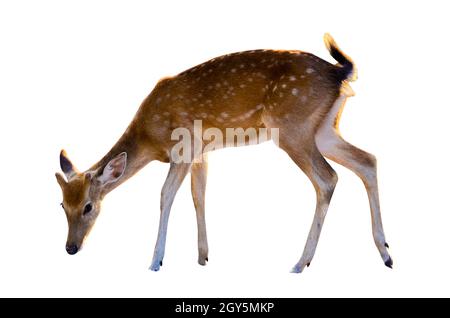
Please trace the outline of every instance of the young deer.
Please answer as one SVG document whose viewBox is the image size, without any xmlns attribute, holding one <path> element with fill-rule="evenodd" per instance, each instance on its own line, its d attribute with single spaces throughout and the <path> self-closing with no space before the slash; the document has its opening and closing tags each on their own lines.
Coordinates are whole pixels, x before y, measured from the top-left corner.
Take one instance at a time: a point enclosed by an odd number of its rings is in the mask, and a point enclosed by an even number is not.
<svg viewBox="0 0 450 318">
<path fill-rule="evenodd" d="M 346 99 L 354 94 L 347 82 L 357 79 L 356 69 L 352 60 L 341 51 L 330 35 L 326 34 L 324 40 L 330 55 L 340 63 L 333 65 L 311 54 L 298 51 L 259 50 L 236 53 L 218 57 L 170 78 L 162 79 L 141 105 L 130 125 L 120 139 L 102 159 L 85 172 L 79 172 L 70 161 L 63 149 L 60 155 L 60 166 L 67 180 L 57 172 L 56 177 L 63 193 L 63 204 L 69 226 L 66 250 L 71 255 L 80 250 L 100 211 L 101 202 L 105 195 L 124 182 L 152 160 L 170 163 L 170 169 L 161 194 L 161 212 L 157 241 L 150 270 L 159 270 L 163 260 L 170 209 L 177 191 L 187 174 L 191 172 L 192 195 L 196 211 L 198 230 L 198 263 L 204 266 L 208 260 L 208 247 L 205 220 L 205 191 L 207 176 L 207 151 L 191 150 L 190 158 L 204 158 L 200 161 L 175 162 L 171 150 L 177 141 L 171 138 L 172 131 L 180 126 L 192 131 L 194 120 L 201 120 L 204 128 L 214 127 L 224 132 L 227 127 L 256 128 L 278 128 L 278 144 L 310 179 L 316 191 L 316 208 L 313 221 L 302 256 L 292 271 L 301 272 L 312 261 L 330 201 L 338 179 L 336 173 L 323 157 L 328 158 L 350 169 L 362 179 L 368 194 L 371 212 L 373 239 L 386 266 L 392 267 L 393 262 L 388 253 L 380 212 L 375 157 L 346 142 L 339 134 L 339 119 Z"/>
</svg>

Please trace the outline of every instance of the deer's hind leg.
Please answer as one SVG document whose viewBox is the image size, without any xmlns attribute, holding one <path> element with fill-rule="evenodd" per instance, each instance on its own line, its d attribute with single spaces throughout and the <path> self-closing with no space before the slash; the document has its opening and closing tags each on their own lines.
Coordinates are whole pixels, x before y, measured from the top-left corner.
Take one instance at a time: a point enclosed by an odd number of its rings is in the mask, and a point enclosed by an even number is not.
<svg viewBox="0 0 450 318">
<path fill-rule="evenodd" d="M 371 212 L 372 230 L 374 241 L 386 266 L 392 267 L 393 262 L 387 250 L 388 246 L 386 242 L 381 218 L 377 179 L 376 157 L 354 146 L 347 142 L 340 136 L 338 127 L 340 114 L 342 112 L 347 96 L 344 94 L 337 99 L 332 108 L 321 124 L 316 134 L 315 138 L 317 146 L 322 155 L 344 166 L 352 171 L 360 177 L 364 184 L 368 195 Z"/>
<path fill-rule="evenodd" d="M 265 122 L 268 127 L 279 127 L 279 147 L 284 150 L 303 172 L 308 176 L 314 187 L 316 192 L 316 207 L 313 222 L 301 257 L 297 264 L 293 267 L 292 272 L 298 273 L 302 272 L 305 267 L 309 265 L 313 258 L 331 198 L 338 179 L 337 175 L 321 154 L 316 146 L 314 138 L 317 122 L 321 120 L 321 116 L 312 115 L 304 122 L 294 114 L 288 118 L 281 119 L 267 116 Z"/>
<path fill-rule="evenodd" d="M 309 265 L 313 258 L 317 246 L 321 231 L 332 195 L 337 182 L 337 175 L 320 153 L 313 141 L 306 144 L 281 144 L 280 140 L 280 145 L 288 154 L 292 159 L 309 178 L 314 186 L 316 193 L 316 207 L 313 221 L 302 256 L 291 272 L 299 273 L 303 271 L 304 267 Z"/>
</svg>

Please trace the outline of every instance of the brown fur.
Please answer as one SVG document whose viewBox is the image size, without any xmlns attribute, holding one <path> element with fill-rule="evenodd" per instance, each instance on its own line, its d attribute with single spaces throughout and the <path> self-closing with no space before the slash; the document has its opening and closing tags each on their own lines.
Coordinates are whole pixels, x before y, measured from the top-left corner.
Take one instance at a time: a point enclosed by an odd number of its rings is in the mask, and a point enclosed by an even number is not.
<svg viewBox="0 0 450 318">
<path fill-rule="evenodd" d="M 84 175 L 79 175 L 69 182 L 65 185 L 63 189 L 64 195 L 64 206 L 68 208 L 77 208 L 83 204 L 87 193 L 90 186 L 90 182 L 89 182 Z"/>
<path fill-rule="evenodd" d="M 208 259 L 208 250 L 204 212 L 204 196 L 206 184 L 207 163 L 174 163 L 171 157 L 171 149 L 178 140 L 170 140 L 174 128 L 182 127 L 193 131 L 194 120 L 202 120 L 203 129 L 214 127 L 225 133 L 226 128 L 279 128 L 279 145 L 309 177 L 317 193 L 317 203 L 314 219 L 304 252 L 293 271 L 298 272 L 311 263 L 330 200 L 337 182 L 337 175 L 324 158 L 324 154 L 345 165 L 357 169 L 351 160 L 358 162 L 357 172 L 365 181 L 370 196 L 377 244 L 384 259 L 389 256 L 386 251 L 379 213 L 377 192 L 373 192 L 374 187 L 373 178 L 367 175 L 374 171 L 372 156 L 342 141 L 339 147 L 346 149 L 330 149 L 324 140 L 319 138 L 321 151 L 317 143 L 316 134 L 333 106 L 353 93 L 345 81 L 356 79 L 356 70 L 351 59 L 338 48 L 331 36 L 324 37 L 331 55 L 341 64 L 333 65 L 311 54 L 298 51 L 284 51 L 262 50 L 235 53 L 216 58 L 183 72 L 176 76 L 160 80 L 148 97 L 144 100 L 125 133 L 109 152 L 97 163 L 84 173 L 79 173 L 68 159 L 65 153 L 61 152 L 61 164 L 68 179 L 66 183 L 61 176 L 57 177 L 63 191 L 65 209 L 68 217 L 69 227 L 68 243 L 81 245 L 98 215 L 102 197 L 132 176 L 150 161 L 155 160 L 171 163 L 170 170 L 161 194 L 161 214 L 159 232 L 151 269 L 158 270 L 163 260 L 169 213 L 175 194 L 187 173 L 192 172 L 191 187 L 197 215 L 199 252 L 199 263 L 204 265 Z M 94 211 L 85 217 L 82 212 L 87 202 L 92 202 Z M 330 129 L 337 129 L 340 111 L 331 120 Z M 326 140 L 328 130 L 322 128 Z M 105 167 L 114 170 L 105 174 Z M 109 181 L 105 183 L 105 175 L 109 176 Z M 192 156 L 203 155 L 194 152 Z"/>
<path fill-rule="evenodd" d="M 306 119 L 313 113 L 322 107 L 329 108 L 339 92 L 341 83 L 335 79 L 337 67 L 310 54 L 290 51 L 251 51 L 227 55 L 207 62 L 182 73 L 175 77 L 161 80 L 142 106 L 137 115 L 137 122 L 146 122 L 145 131 L 141 136 L 151 138 L 153 147 L 157 146 L 164 152 L 171 148 L 172 143 L 170 136 L 173 129 L 179 127 L 190 127 L 195 119 L 203 120 L 203 128 L 216 127 L 223 130 L 227 127 L 257 128 L 265 126 L 263 115 L 277 117 L 290 113 L 298 119 Z M 291 94 L 292 89 L 298 89 L 300 96 L 308 95 L 307 100 L 303 102 Z M 260 104 L 265 106 L 254 112 L 249 118 L 241 119 L 240 116 L 255 109 Z M 314 73 L 307 74 L 308 69 L 314 70 Z M 228 118 L 221 118 L 224 111 Z"/>
</svg>

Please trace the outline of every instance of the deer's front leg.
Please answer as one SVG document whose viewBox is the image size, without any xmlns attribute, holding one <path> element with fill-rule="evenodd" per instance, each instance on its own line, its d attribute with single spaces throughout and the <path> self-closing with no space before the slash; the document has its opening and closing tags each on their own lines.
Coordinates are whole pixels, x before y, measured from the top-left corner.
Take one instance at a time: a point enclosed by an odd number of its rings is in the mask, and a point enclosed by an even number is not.
<svg viewBox="0 0 450 318">
<path fill-rule="evenodd" d="M 194 163 L 191 168 L 191 190 L 195 208 L 196 212 L 198 232 L 198 263 L 201 265 L 205 265 L 208 260 L 208 247 L 206 226 L 205 219 L 205 194 L 207 178 L 207 156 L 205 153 L 202 158 L 201 162 Z"/>
<path fill-rule="evenodd" d="M 158 271 L 162 265 L 162 263 L 165 251 L 165 247 L 168 223 L 171 207 L 176 194 L 182 182 L 189 171 L 191 166 L 191 163 L 171 163 L 169 172 L 161 192 L 161 211 L 158 235 L 152 262 L 150 269 L 154 271 Z"/>
</svg>

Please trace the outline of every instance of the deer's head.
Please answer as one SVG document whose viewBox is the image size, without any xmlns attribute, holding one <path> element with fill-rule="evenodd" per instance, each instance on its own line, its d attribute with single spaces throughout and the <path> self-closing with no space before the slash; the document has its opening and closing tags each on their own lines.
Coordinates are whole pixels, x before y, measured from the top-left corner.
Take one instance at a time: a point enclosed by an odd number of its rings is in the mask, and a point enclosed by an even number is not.
<svg viewBox="0 0 450 318">
<path fill-rule="evenodd" d="M 84 241 L 91 230 L 100 212 L 102 199 L 107 192 L 110 185 L 116 182 L 122 177 L 126 167 L 127 155 L 124 151 L 109 161 L 105 166 L 93 171 L 79 172 L 68 158 L 66 153 L 63 149 L 60 154 L 60 166 L 66 178 L 61 174 L 56 172 L 56 178 L 62 190 L 63 196 L 63 201 L 61 205 L 65 212 L 67 218 L 69 230 L 66 245 L 66 249 L 67 253 L 72 255 L 77 253 L 82 247 Z"/>
</svg>

